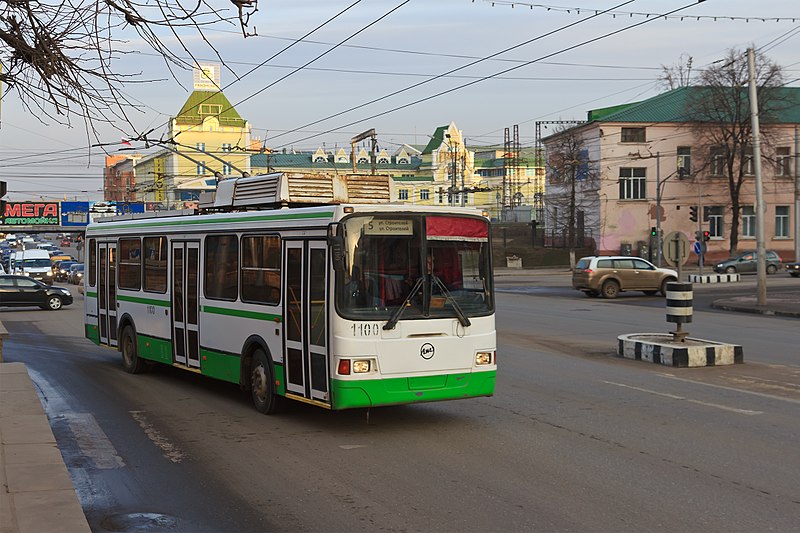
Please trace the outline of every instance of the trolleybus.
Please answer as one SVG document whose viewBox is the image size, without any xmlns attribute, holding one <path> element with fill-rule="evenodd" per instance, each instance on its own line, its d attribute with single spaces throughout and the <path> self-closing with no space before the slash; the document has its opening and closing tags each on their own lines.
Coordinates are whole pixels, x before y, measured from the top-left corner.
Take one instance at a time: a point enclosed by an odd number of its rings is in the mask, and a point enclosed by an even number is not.
<svg viewBox="0 0 800 533">
<path fill-rule="evenodd" d="M 476 210 L 454 207 L 427 207 L 366 203 L 382 196 L 358 185 L 354 175 L 338 194 L 335 176 L 321 194 L 308 195 L 307 184 L 297 185 L 297 176 L 273 174 L 221 181 L 215 199 L 198 212 L 172 212 L 119 215 L 91 223 L 86 230 L 85 336 L 95 343 L 120 350 L 123 370 L 136 374 L 162 363 L 236 384 L 249 392 L 258 411 L 269 414 L 288 398 L 334 410 L 486 396 L 493 396 L 496 377 L 496 333 L 489 219 Z M 333 201 L 330 205 L 305 206 L 292 198 L 292 188 L 302 191 L 306 202 Z M 266 186 L 268 194 L 260 196 L 254 190 Z M 388 192 L 388 178 L 380 190 Z"/>
</svg>

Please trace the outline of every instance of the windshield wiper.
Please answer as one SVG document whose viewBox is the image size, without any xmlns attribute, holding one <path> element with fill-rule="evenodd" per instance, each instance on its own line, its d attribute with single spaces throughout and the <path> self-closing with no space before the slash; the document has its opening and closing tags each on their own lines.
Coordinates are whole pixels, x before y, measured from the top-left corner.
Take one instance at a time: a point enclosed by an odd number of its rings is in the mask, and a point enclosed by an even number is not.
<svg viewBox="0 0 800 533">
<path fill-rule="evenodd" d="M 404 310 L 408 305 L 413 297 L 418 293 L 423 284 L 423 279 L 421 276 L 415 284 L 401 305 L 392 315 L 382 329 L 385 330 L 389 330 L 394 329 Z"/>
<path fill-rule="evenodd" d="M 467 327 L 471 325 L 471 322 L 457 303 L 455 299 L 452 295 L 448 290 L 442 281 L 436 276 L 432 275 L 432 280 L 440 289 L 447 299 L 452 305 L 462 326 Z"/>
</svg>

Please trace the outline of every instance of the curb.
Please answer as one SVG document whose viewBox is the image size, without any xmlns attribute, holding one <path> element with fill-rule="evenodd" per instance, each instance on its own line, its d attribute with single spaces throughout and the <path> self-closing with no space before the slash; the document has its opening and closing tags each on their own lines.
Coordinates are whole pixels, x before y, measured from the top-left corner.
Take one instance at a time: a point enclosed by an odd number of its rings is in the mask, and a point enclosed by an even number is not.
<svg viewBox="0 0 800 533">
<path fill-rule="evenodd" d="M 706 283 L 720 283 L 739 282 L 741 275 L 737 273 L 733 274 L 715 274 L 693 275 L 689 275 L 689 281 L 693 283 L 705 284 Z"/>
<path fill-rule="evenodd" d="M 669 340 L 673 337 L 669 334 L 651 333 L 624 334 L 618 337 L 618 348 L 617 355 L 624 358 L 644 361 L 679 368 L 714 366 L 719 366 L 743 363 L 743 346 L 715 342 L 691 337 L 685 339 L 695 345 L 683 347 L 674 347 Z"/>
</svg>

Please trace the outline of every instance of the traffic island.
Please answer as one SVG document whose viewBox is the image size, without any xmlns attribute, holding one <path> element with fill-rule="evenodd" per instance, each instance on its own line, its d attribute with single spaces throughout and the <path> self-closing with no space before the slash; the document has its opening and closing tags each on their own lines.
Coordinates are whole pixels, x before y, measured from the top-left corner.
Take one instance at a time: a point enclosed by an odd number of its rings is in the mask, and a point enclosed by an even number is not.
<svg viewBox="0 0 800 533">
<path fill-rule="evenodd" d="M 743 363 L 743 351 L 742 346 L 688 337 L 681 341 L 674 341 L 671 333 L 637 333 L 618 336 L 618 356 L 635 360 L 640 360 L 677 368 L 715 366 L 738 364 Z"/>
</svg>

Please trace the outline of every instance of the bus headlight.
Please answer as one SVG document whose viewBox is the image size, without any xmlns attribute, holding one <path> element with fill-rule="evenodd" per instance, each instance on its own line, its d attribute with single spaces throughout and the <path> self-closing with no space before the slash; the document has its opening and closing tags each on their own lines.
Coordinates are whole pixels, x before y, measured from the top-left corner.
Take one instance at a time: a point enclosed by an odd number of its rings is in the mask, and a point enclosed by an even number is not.
<svg viewBox="0 0 800 533">
<path fill-rule="evenodd" d="M 354 360 L 352 363 L 352 367 L 353 373 L 367 373 L 371 370 L 370 360 Z"/>
<path fill-rule="evenodd" d="M 484 365 L 488 365 L 492 364 L 494 357 L 493 358 L 494 352 L 477 352 L 475 359 L 475 364 L 479 366 Z"/>
</svg>

